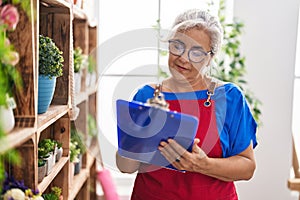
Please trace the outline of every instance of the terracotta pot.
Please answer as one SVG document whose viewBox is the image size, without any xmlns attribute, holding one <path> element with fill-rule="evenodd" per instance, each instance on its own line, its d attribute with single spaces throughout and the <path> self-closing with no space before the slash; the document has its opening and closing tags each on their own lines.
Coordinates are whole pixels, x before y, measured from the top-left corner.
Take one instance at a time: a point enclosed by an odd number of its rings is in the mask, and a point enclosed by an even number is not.
<svg viewBox="0 0 300 200">
<path fill-rule="evenodd" d="M 42 166 L 38 167 L 38 183 L 40 183 L 44 178 L 46 174 L 47 166 L 47 162 Z"/>
</svg>

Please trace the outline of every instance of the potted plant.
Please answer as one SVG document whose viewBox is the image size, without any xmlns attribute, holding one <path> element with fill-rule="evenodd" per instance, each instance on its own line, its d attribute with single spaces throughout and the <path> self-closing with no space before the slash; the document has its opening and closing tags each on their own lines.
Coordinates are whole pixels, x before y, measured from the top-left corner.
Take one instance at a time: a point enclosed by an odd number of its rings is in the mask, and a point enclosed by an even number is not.
<svg viewBox="0 0 300 200">
<path fill-rule="evenodd" d="M 54 193 L 58 198 L 58 200 L 63 200 L 62 191 L 63 190 L 59 187 L 55 186 L 51 188 L 52 193 Z"/>
<path fill-rule="evenodd" d="M 40 183 L 42 181 L 46 174 L 47 166 L 47 161 L 43 158 L 38 158 L 38 183 Z"/>
<path fill-rule="evenodd" d="M 56 160 L 54 161 L 58 162 L 62 156 L 63 151 L 62 144 L 62 143 L 55 140 L 54 142 L 56 143 L 56 150 L 57 148 L 56 153 Z"/>
<path fill-rule="evenodd" d="M 75 93 L 79 93 L 81 89 L 81 70 L 83 66 L 84 57 L 82 53 L 82 49 L 80 47 L 76 47 L 73 52 L 74 73 L 75 91 Z"/>
<path fill-rule="evenodd" d="M 68 164 L 70 164 L 69 168 L 70 166 L 69 173 L 69 184 L 72 185 L 73 179 L 75 172 L 74 174 L 75 168 L 75 163 L 78 162 L 79 162 L 78 157 L 79 153 L 80 155 L 80 151 L 77 147 L 77 143 L 71 141 L 70 144 L 70 148 L 69 146 L 70 150 L 69 149 L 70 153 L 70 163 Z"/>
<path fill-rule="evenodd" d="M 51 191 L 52 192 L 48 193 L 42 195 L 44 199 L 45 200 L 63 200 L 63 198 L 61 194 L 62 191 L 61 188 L 55 186 L 51 188 Z"/>
<path fill-rule="evenodd" d="M 43 139 L 38 145 L 38 149 L 39 157 L 44 158 L 47 160 L 47 166 L 46 175 L 49 175 L 54 165 L 55 165 L 56 153 L 55 148 L 56 150 L 56 146 L 55 142 L 50 139 Z"/>
<path fill-rule="evenodd" d="M 84 143 L 84 139 L 83 134 L 82 132 L 77 130 L 74 126 L 72 126 L 71 131 L 71 140 L 73 144 L 75 144 L 76 149 L 80 152 L 79 153 L 75 162 L 74 161 L 75 166 L 75 170 L 74 173 L 77 174 L 80 172 L 82 160 L 82 154 L 85 153 L 86 149 L 86 147 Z"/>
<path fill-rule="evenodd" d="M 46 112 L 52 100 L 56 84 L 56 78 L 62 76 L 63 72 L 63 64 L 64 60 L 61 52 L 52 39 L 46 36 L 40 35 L 39 38 L 39 69 L 38 92 L 38 114 Z"/>
</svg>

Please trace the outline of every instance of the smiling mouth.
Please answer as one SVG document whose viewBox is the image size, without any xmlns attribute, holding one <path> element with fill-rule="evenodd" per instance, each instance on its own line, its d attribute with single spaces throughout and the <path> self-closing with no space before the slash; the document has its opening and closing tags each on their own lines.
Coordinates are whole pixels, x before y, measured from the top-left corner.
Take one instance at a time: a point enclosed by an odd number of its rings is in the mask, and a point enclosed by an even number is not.
<svg viewBox="0 0 300 200">
<path fill-rule="evenodd" d="M 176 65 L 177 69 L 180 71 L 184 71 L 188 70 L 188 69 L 179 65 Z"/>
</svg>

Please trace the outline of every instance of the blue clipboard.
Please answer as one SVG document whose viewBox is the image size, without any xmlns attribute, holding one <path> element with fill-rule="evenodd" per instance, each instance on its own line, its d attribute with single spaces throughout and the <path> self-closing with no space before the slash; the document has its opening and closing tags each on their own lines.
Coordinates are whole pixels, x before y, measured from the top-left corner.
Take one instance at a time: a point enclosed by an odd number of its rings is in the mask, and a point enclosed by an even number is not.
<svg viewBox="0 0 300 200">
<path fill-rule="evenodd" d="M 195 138 L 198 126 L 198 119 L 193 116 L 172 111 L 166 111 L 162 109 L 150 106 L 141 102 L 133 101 L 129 102 L 121 99 L 116 101 L 117 113 L 118 148 L 119 155 L 146 163 L 173 169 L 175 169 L 161 154 L 158 148 L 160 142 L 171 138 L 178 142 L 182 146 L 189 151 L 191 151 L 194 139 Z"/>
</svg>

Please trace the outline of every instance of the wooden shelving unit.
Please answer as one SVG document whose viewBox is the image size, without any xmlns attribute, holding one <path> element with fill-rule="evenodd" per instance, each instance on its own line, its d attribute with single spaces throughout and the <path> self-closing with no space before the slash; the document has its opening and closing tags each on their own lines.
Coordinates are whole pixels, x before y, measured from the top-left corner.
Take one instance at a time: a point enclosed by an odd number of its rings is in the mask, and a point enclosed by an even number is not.
<svg viewBox="0 0 300 200">
<path fill-rule="evenodd" d="M 78 46 L 83 49 L 84 54 L 88 55 L 92 53 L 95 60 L 96 58 L 95 49 L 97 45 L 97 26 L 91 26 L 84 11 L 72 5 L 70 1 L 60 0 L 30 0 L 32 10 L 30 18 L 25 12 L 19 9 L 20 16 L 20 20 L 16 30 L 9 34 L 10 41 L 18 52 L 20 57 L 20 63 L 16 66 L 22 75 L 23 83 L 23 91 L 14 93 L 17 105 L 15 112 L 16 127 L 8 135 L 5 139 L 0 141 L 0 153 L 12 148 L 15 148 L 19 153 L 22 159 L 21 166 L 14 166 L 7 163 L 7 172 L 19 180 L 24 180 L 25 185 L 33 189 L 37 189 L 42 192 L 49 192 L 51 187 L 56 186 L 62 188 L 63 199 L 67 200 L 78 199 L 83 200 L 96 199 L 96 174 L 97 164 L 96 160 L 100 159 L 100 148 L 96 140 L 92 141 L 92 147 L 83 156 L 82 168 L 79 174 L 75 175 L 73 180 L 70 180 L 70 160 L 69 156 L 71 124 L 75 123 L 77 128 L 84 133 L 84 141 L 88 139 L 88 130 L 87 119 L 89 114 L 97 118 L 97 88 L 93 88 L 86 85 L 85 78 L 88 70 L 83 71 L 81 91 L 72 99 L 70 75 L 70 69 L 73 69 L 73 49 Z M 49 109 L 43 114 L 37 114 L 38 82 L 38 38 L 40 34 L 50 37 L 63 52 L 64 61 L 63 76 L 57 79 L 55 93 Z M 50 138 L 62 142 L 63 152 L 63 156 L 54 166 L 50 174 L 45 177 L 39 184 L 38 181 L 38 142 L 46 138 Z M 71 121 L 71 101 L 75 101 L 76 106 L 80 109 L 79 116 L 75 121 Z"/>
</svg>

